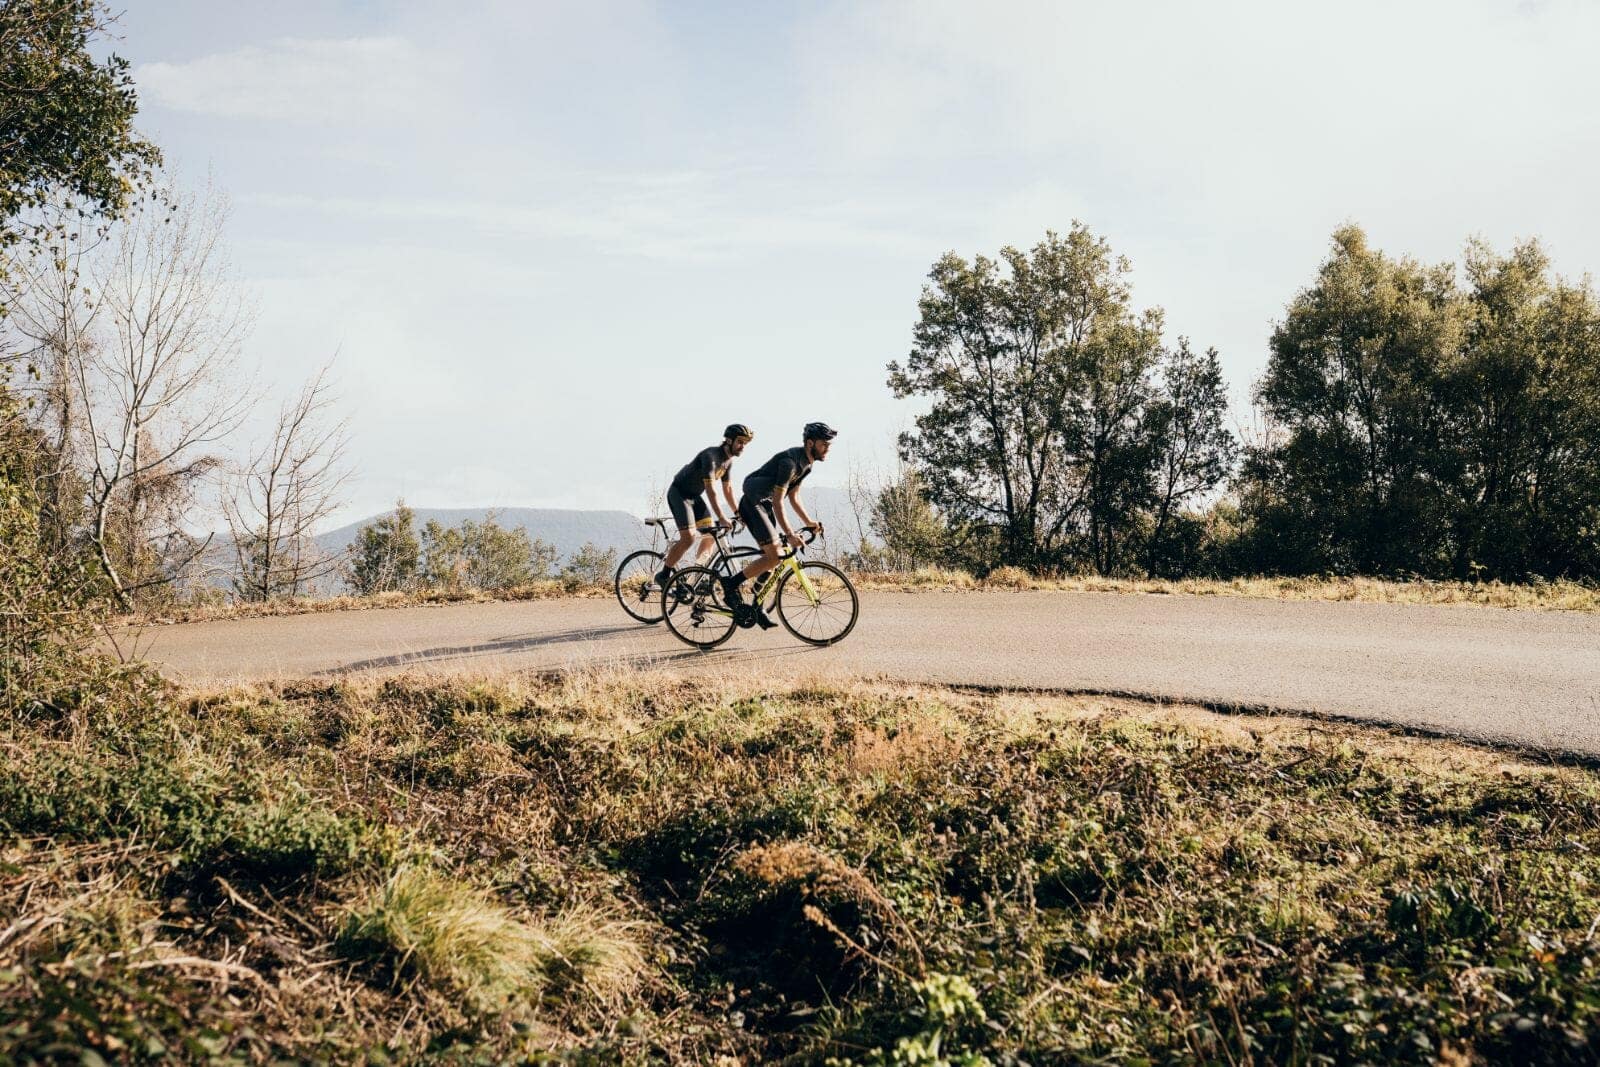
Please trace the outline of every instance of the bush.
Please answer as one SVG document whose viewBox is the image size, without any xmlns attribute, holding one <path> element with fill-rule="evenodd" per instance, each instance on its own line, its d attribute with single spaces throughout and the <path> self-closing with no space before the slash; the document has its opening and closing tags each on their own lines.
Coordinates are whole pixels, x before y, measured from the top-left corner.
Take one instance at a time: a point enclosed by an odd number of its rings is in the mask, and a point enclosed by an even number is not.
<svg viewBox="0 0 1600 1067">
<path fill-rule="evenodd" d="M 555 548 L 542 540 L 531 538 L 524 527 L 508 530 L 498 525 L 492 512 L 482 523 L 466 520 L 456 527 L 446 528 L 432 520 L 423 528 L 421 574 L 422 582 L 431 588 L 453 591 L 468 589 L 499 591 L 529 584 L 549 577 L 556 555 Z"/>
<path fill-rule="evenodd" d="M 135 834 L 171 854 L 184 873 L 196 877 L 214 873 L 244 873 L 266 881 L 287 883 L 306 874 L 339 874 L 386 855 L 386 844 L 364 823 L 338 815 L 294 782 L 273 797 L 259 778 L 225 779 L 220 768 L 210 772 L 183 769 L 168 750 L 131 757 L 93 750 L 48 752 L 8 766 L 0 775 L 0 824 L 13 833 L 32 833 L 85 841 Z"/>
<path fill-rule="evenodd" d="M 360 528 L 352 548 L 352 558 L 346 580 L 355 594 L 365 596 L 384 592 L 408 590 L 416 584 L 421 560 L 421 549 L 414 527 L 414 513 L 400 500 L 392 516 L 386 516 Z"/>
<path fill-rule="evenodd" d="M 79 680 L 102 662 L 91 652 L 92 624 L 105 606 L 96 599 L 95 571 L 88 554 L 60 542 L 47 528 L 45 506 L 35 487 L 48 481 L 50 454 L 41 437 L 25 421 L 20 403 L 0 382 L 0 711 L 30 713 L 49 708 L 60 710 L 80 702 Z"/>
<path fill-rule="evenodd" d="M 611 583 L 617 564 L 617 554 L 615 549 L 602 550 L 591 542 L 586 542 L 569 560 L 562 573 L 562 580 L 570 587 L 575 588 L 590 585 L 601 585 Z"/>
</svg>

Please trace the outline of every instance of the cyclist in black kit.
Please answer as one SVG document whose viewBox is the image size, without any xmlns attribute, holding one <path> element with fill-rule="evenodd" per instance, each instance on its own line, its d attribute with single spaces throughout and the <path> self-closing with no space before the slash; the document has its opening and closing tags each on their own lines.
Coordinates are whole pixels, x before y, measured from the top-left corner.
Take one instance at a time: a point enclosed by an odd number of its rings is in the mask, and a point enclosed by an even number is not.
<svg viewBox="0 0 1600 1067">
<path fill-rule="evenodd" d="M 730 424 L 725 430 L 723 443 L 702 450 L 674 476 L 667 494 L 667 502 L 678 529 L 678 540 L 671 545 L 655 578 L 659 585 L 668 582 L 676 566 L 694 541 L 696 529 L 702 532 L 698 556 L 703 558 L 716 545 L 713 537 L 708 531 L 713 522 L 712 512 L 716 522 L 731 525 L 716 497 L 716 484 L 719 480 L 731 514 L 735 513 L 736 507 L 731 489 L 731 460 L 741 454 L 754 434 L 745 424 Z"/>
<path fill-rule="evenodd" d="M 803 444 L 780 452 L 744 479 L 738 513 L 762 551 L 762 557 L 743 569 L 722 579 L 723 592 L 728 603 L 736 606 L 744 603 L 740 588 L 747 579 L 757 578 L 776 567 L 780 561 L 779 529 L 788 545 L 797 550 L 805 544 L 789 523 L 783 504 L 786 497 L 804 526 L 823 533 L 823 525 L 810 517 L 799 499 L 799 486 L 809 474 L 814 463 L 825 460 L 836 431 L 823 422 L 810 422 L 803 428 Z M 759 612 L 756 621 L 765 629 L 777 625 Z"/>
</svg>

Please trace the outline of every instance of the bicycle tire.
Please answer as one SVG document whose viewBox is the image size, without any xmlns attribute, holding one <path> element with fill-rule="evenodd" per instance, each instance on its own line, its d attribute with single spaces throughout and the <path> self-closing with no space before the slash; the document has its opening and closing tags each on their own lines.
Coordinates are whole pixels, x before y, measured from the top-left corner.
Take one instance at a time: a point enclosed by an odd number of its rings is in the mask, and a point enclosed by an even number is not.
<svg viewBox="0 0 1600 1067">
<path fill-rule="evenodd" d="M 710 650 L 728 640 L 737 627 L 732 610 L 724 603 L 719 574 L 707 567 L 696 566 L 678 570 L 661 591 L 660 600 L 662 616 L 671 632 L 682 641 L 701 650 Z"/>
<path fill-rule="evenodd" d="M 628 555 L 618 567 L 614 580 L 614 587 L 617 598 L 624 611 L 637 621 L 647 624 L 662 622 L 659 593 L 654 588 L 654 576 L 661 569 L 664 559 L 663 554 L 652 550 L 639 550 Z"/>
<path fill-rule="evenodd" d="M 851 632 L 859 617 L 859 595 L 847 576 L 835 566 L 820 561 L 808 560 L 798 565 L 815 587 L 823 590 L 819 601 L 814 603 L 795 579 L 797 573 L 786 569 L 775 592 L 778 616 L 785 627 L 796 639 L 819 647 L 837 643 Z M 802 632 L 802 622 L 819 622 L 823 628 L 805 627 L 806 632 Z M 843 626 L 835 631 L 833 623 L 843 620 Z"/>
</svg>

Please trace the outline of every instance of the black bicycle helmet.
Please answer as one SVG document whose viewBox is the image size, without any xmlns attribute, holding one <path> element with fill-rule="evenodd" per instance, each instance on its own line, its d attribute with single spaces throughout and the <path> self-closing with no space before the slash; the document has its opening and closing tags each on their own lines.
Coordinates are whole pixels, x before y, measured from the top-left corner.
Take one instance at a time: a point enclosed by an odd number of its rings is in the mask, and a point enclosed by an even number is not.
<svg viewBox="0 0 1600 1067">
<path fill-rule="evenodd" d="M 724 433 L 724 439 L 731 439 L 742 438 L 749 439 L 753 438 L 753 431 L 744 424 L 735 423 L 727 426 Z"/>
<path fill-rule="evenodd" d="M 837 431 L 824 422 L 814 421 L 806 424 L 803 431 L 803 439 L 808 440 L 816 439 L 830 441 L 837 435 Z"/>
</svg>

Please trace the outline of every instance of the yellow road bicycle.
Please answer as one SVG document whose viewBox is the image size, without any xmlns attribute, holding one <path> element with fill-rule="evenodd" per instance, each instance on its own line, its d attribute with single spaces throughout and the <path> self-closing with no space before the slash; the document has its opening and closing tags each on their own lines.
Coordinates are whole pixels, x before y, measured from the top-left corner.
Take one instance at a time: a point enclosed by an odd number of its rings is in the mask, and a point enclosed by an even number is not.
<svg viewBox="0 0 1600 1067">
<path fill-rule="evenodd" d="M 756 626 L 758 610 L 772 610 L 791 635 L 811 645 L 824 646 L 840 641 L 852 631 L 859 614 L 859 596 L 847 576 L 836 567 L 819 560 L 799 560 L 799 551 L 791 550 L 783 554 L 777 567 L 757 579 L 744 605 L 727 604 L 718 578 L 730 569 L 730 561 L 719 560 L 721 571 L 698 565 L 677 571 L 661 592 L 661 610 L 669 629 L 680 639 L 703 650 L 713 648 L 728 640 L 736 629 Z M 815 540 L 815 531 L 808 527 L 801 533 L 807 545 Z"/>
</svg>

